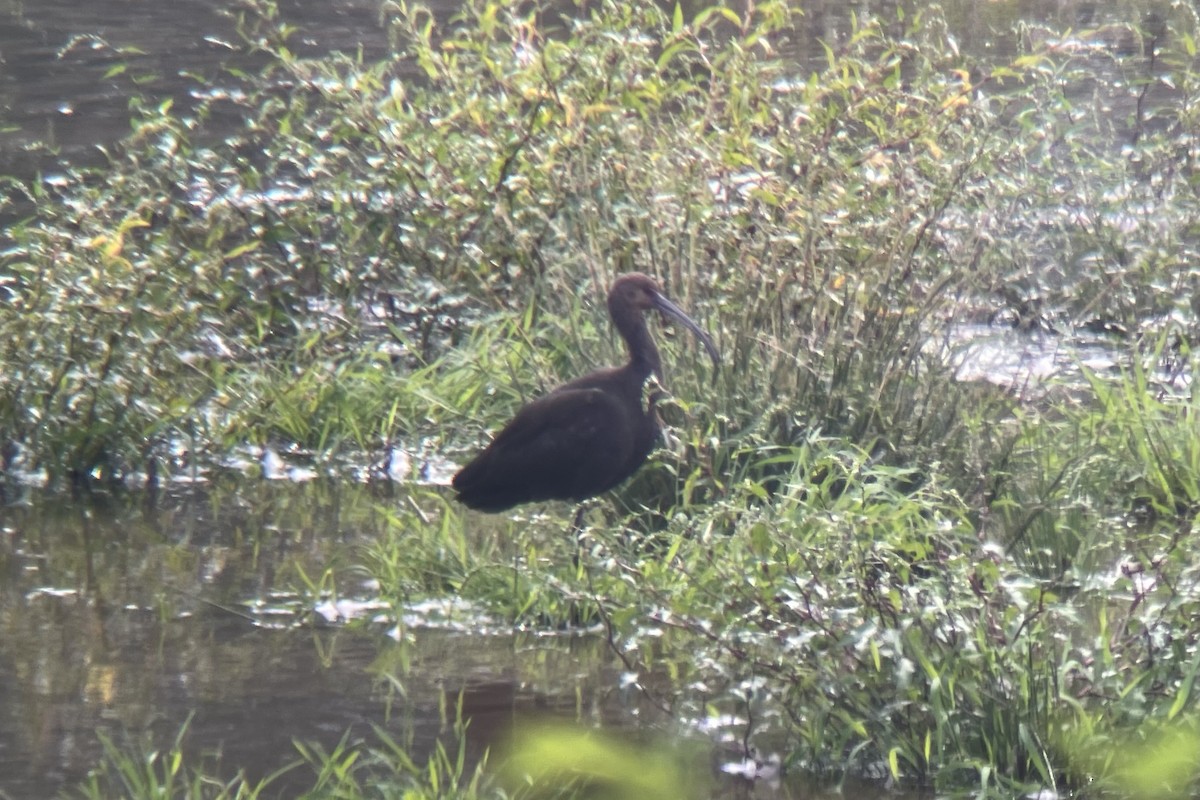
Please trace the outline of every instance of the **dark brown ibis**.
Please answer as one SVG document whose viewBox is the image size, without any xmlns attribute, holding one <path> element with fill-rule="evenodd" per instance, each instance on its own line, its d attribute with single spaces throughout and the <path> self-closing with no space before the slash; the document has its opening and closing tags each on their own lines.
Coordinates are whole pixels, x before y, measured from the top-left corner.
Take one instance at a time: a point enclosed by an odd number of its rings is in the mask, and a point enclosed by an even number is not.
<svg viewBox="0 0 1200 800">
<path fill-rule="evenodd" d="M 628 347 L 629 361 L 623 366 L 597 370 L 558 387 L 521 408 L 485 449 L 454 476 L 452 483 L 460 502 L 472 509 L 495 513 L 523 503 L 547 500 L 583 501 L 613 488 L 632 475 L 645 462 L 661 434 L 654 406 L 660 392 L 646 385 L 651 376 L 662 380 L 661 357 L 646 325 L 645 313 L 656 310 L 674 318 L 695 334 L 717 366 L 720 356 L 711 338 L 691 318 L 665 296 L 652 278 L 632 272 L 616 279 L 606 301 L 614 325 Z"/>
</svg>

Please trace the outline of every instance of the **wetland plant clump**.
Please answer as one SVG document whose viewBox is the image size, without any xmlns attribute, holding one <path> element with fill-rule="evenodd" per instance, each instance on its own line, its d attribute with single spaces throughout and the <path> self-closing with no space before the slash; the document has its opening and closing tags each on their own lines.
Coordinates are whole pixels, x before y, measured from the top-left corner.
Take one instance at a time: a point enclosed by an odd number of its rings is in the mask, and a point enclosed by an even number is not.
<svg viewBox="0 0 1200 800">
<path fill-rule="evenodd" d="M 213 469 L 253 447 L 278 447 L 326 464 L 348 455 L 373 463 L 398 443 L 465 453 L 531 395 L 620 355 L 599 301 L 616 273 L 647 271 L 715 333 L 725 361 L 715 383 L 695 358 L 669 359 L 675 441 L 617 494 L 617 517 L 597 511 L 579 549 L 545 521 L 507 526 L 503 546 L 473 547 L 463 529 L 474 524 L 433 488 L 395 517 L 396 536 L 368 556 L 393 599 L 446 591 L 485 600 L 527 621 L 598 621 L 640 681 L 666 672 L 681 679 L 657 698 L 684 719 L 716 719 L 744 754 L 778 752 L 788 768 L 990 793 L 1095 785 L 1134 795 L 1142 784 L 1112 743 L 1189 741 L 1200 558 L 1191 523 L 1200 502 L 1200 447 L 1189 383 L 1196 326 L 1194 151 L 1197 19 L 1180 3 L 1154 10 L 1166 27 L 1119 22 L 1070 38 L 1031 24 L 1015 27 L 1016 55 L 998 62 L 965 54 L 949 30 L 957 6 L 854 21 L 833 39 L 810 47 L 784 2 L 696 11 L 600 1 L 569 18 L 545 5 L 469 2 L 451 23 L 403 1 L 383 4 L 396 56 L 378 64 L 344 56 L 302 61 L 286 46 L 290 29 L 269 0 L 241 4 L 246 41 L 274 56 L 269 69 L 183 115 L 164 103 L 137 104 L 133 131 L 102 170 L 66 169 L 59 181 L 7 184 L 30 211 L 7 229 L 0 288 L 10 313 L 0 316 L 0 440 L 8 476 L 116 480 Z M 1076 381 L 963 379 L 963 330 L 988 321 L 1071 347 L 1074 331 L 1103 331 L 1105 365 L 1080 361 Z M 242 114 L 244 126 L 217 144 L 204 133 L 217 104 Z"/>
</svg>

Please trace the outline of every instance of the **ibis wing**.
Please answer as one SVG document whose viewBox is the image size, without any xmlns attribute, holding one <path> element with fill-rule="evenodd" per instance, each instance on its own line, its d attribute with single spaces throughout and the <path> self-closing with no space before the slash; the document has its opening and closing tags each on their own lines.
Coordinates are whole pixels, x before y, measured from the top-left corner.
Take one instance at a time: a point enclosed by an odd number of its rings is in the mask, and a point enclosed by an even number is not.
<svg viewBox="0 0 1200 800">
<path fill-rule="evenodd" d="M 622 469 L 632 456 L 634 423 L 618 401 L 599 389 L 565 389 L 545 396 L 523 408 L 482 453 L 455 476 L 453 483 L 461 501 L 470 507 L 488 511 L 499 511 L 524 502 L 554 499 L 579 500 L 606 490 L 623 478 Z"/>
</svg>

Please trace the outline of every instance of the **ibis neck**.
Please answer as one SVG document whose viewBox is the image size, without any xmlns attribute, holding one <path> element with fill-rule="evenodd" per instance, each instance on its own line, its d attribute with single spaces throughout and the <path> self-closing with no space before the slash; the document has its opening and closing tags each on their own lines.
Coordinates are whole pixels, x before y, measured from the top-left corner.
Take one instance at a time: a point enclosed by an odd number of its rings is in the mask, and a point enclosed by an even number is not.
<svg viewBox="0 0 1200 800">
<path fill-rule="evenodd" d="M 659 352 L 651 336 L 643 318 L 639 315 L 633 325 L 628 328 L 621 328 L 620 332 L 625 340 L 629 353 L 629 366 L 642 382 L 652 374 L 662 378 L 662 366 Z"/>
<path fill-rule="evenodd" d="M 615 328 L 626 344 L 629 356 L 629 361 L 625 369 L 634 375 L 639 386 L 652 374 L 662 377 L 662 366 L 659 352 L 650 334 L 644 311 L 626 302 L 622 302 L 619 295 L 613 291 L 608 298 L 608 309 Z"/>
</svg>

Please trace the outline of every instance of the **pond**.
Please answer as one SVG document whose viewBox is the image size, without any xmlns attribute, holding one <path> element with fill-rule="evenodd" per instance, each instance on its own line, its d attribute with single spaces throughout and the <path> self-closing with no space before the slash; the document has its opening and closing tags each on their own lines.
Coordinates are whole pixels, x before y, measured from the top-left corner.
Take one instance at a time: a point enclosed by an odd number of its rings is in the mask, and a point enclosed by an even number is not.
<svg viewBox="0 0 1200 800">
<path fill-rule="evenodd" d="M 368 741 L 377 725 L 422 760 L 440 742 L 453 743 L 454 704 L 461 702 L 471 759 L 502 740 L 520 717 L 547 715 L 629 730 L 672 722 L 622 681 L 622 663 L 603 635 L 595 631 L 521 631 L 450 600 L 431 604 L 420 597 L 400 612 L 402 628 L 344 624 L 347 616 L 370 619 L 376 589 L 342 568 L 373 543 L 392 535 L 386 509 L 405 503 L 405 484 L 245 479 L 180 482 L 158 491 L 63 495 L 32 485 L 8 486 L 0 504 L 0 797 L 45 797 L 70 788 L 103 758 L 105 738 L 120 747 L 144 741 L 161 749 L 187 725 L 186 752 L 216 758 L 219 774 L 263 777 L 299 759 L 294 742 L 317 743 L 328 752 L 347 736 Z M 12 0 L 0 6 L 1 173 L 22 177 L 51 172 L 63 161 L 98 164 L 97 149 L 117 141 L 127 129 L 131 93 L 188 106 L 208 80 L 218 87 L 227 69 L 256 69 L 258 61 L 238 48 L 235 21 L 212 2 L 159 3 L 124 0 Z M 290 0 L 280 5 L 283 18 L 299 25 L 295 46 L 300 55 L 359 48 L 368 60 L 388 51 L 375 0 Z M 982 326 L 966 330 L 961 378 L 1020 385 L 1077 364 L 1050 341 Z M 792 56 L 800 60 L 822 58 L 821 42 L 849 30 L 849 3 L 810 3 Z M 1096 24 L 1096 3 L 1005 6 L 1006 21 L 1043 14 L 1064 25 Z M 978 50 L 1005 49 L 1004 39 L 971 22 L 976 3 L 961 3 L 962 43 Z M 813 796 L 814 788 L 786 783 L 755 786 L 754 796 Z M 286 773 L 276 785 L 282 795 L 312 784 L 307 766 Z M 51 142 L 59 153 L 29 155 L 32 142 Z M 1109 366 L 1101 346 L 1084 354 L 1100 369 Z M 442 3 L 437 12 L 448 16 L 455 4 Z M 723 784 L 730 795 L 750 790 Z M 336 591 L 323 579 L 336 575 Z"/>
<path fill-rule="evenodd" d="M 270 796 L 286 797 L 313 786 L 313 767 L 302 762 L 295 743 L 331 753 L 342 740 L 376 742 L 378 727 L 421 764 L 439 743 L 457 753 L 456 716 L 468 721 L 465 742 L 468 766 L 488 748 L 504 745 L 518 723 L 558 719 L 613 729 L 671 729 L 656 697 L 621 679 L 622 662 L 599 631 L 519 631 L 455 601 L 418 601 L 394 614 L 401 626 L 345 626 L 346 617 L 367 618 L 377 609 L 369 586 L 355 585 L 352 574 L 339 572 L 338 592 L 297 593 L 294 587 L 356 558 L 356 551 L 389 534 L 386 508 L 403 500 L 400 491 L 351 483 L 273 481 L 230 486 L 181 486 L 166 491 L 63 496 L 32 488 L 6 498 L 0 518 L 0 797 L 47 798 L 80 782 L 105 756 L 104 741 L 139 752 L 166 747 L 186 728 L 182 750 L 228 780 L 241 773 L 256 782 L 290 765 L 290 770 L 272 780 Z M 817 786 L 773 780 L 756 785 L 754 797 L 816 796 Z M 725 790 L 745 797 L 750 785 L 726 775 Z"/>
<path fill-rule="evenodd" d="M 381 726 L 420 761 L 452 726 L 454 704 L 461 700 L 473 755 L 505 735 L 521 712 L 626 724 L 642 713 L 637 697 L 619 691 L 615 658 L 597 635 L 521 633 L 452 602 L 416 604 L 401 615 L 404 630 L 347 630 L 341 616 L 370 613 L 370 606 L 349 599 L 371 595 L 344 575 L 336 604 L 327 594 L 300 597 L 288 588 L 350 559 L 353 551 L 386 534 L 384 506 L 397 501 L 394 492 L 314 481 L 265 483 L 232 491 L 190 486 L 154 495 L 63 497 L 32 490 L 9 498 L 0 515 L 0 794 L 7 797 L 46 797 L 84 777 L 103 755 L 100 735 L 117 744 L 170 742 L 188 719 L 187 753 L 221 755 L 222 770 L 261 778 L 298 758 L 293 739 L 333 749 L 344 736 L 371 738 L 371 725 Z M 312 774 L 300 768 L 293 788 L 311 786 Z M 274 785 L 282 792 L 290 786 L 287 776 Z"/>
<path fill-rule="evenodd" d="M 0 8 L 0 174 L 33 175 L 35 167 L 54 168 L 53 160 L 31 161 L 26 148 L 35 141 L 53 144 L 69 161 L 97 163 L 96 149 L 112 143 L 128 132 L 128 103 L 133 95 L 190 106 L 206 88 L 205 81 L 219 82 L 231 70 L 252 70 L 264 60 L 242 50 L 236 22 L 236 4 L 193 0 L 168 4 L 122 0 L 40 0 L 36 3 L 8 0 Z M 380 0 L 284 0 L 278 3 L 281 18 L 298 29 L 289 43 L 298 56 L 311 56 L 333 51 L 360 52 L 367 61 L 389 52 L 387 34 L 380 24 Z M 1129 20 L 1115 15 L 1109 21 L 1096 3 L 988 3 L 958 2 L 947 5 L 962 27 L 955 33 L 966 50 L 1003 56 L 1012 52 L 1012 39 L 1000 32 L 1019 19 L 1044 19 L 1066 29 Z M 827 0 L 806 4 L 799 35 L 790 43 L 791 55 L 801 62 L 824 59 L 823 41 L 835 41 L 849 32 L 851 5 Z M 894 13 L 895 2 L 858 3 L 857 12 Z M 449 18 L 460 4 L 448 0 L 426 3 L 440 17 Z M 981 14 L 997 27 L 976 24 Z"/>
</svg>

